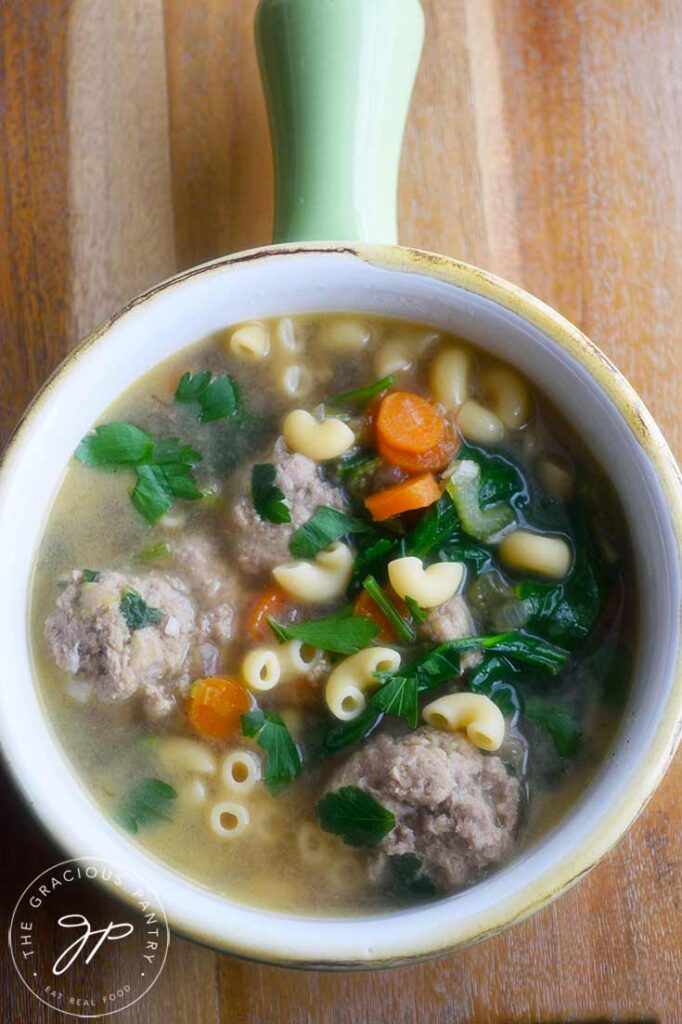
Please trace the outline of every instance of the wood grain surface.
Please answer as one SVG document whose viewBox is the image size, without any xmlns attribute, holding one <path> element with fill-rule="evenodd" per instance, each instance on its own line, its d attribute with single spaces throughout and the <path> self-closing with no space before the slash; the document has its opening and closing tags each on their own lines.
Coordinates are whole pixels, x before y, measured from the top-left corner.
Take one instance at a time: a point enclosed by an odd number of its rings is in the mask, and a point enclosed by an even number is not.
<svg viewBox="0 0 682 1024">
<path fill-rule="evenodd" d="M 620 366 L 643 395 L 680 456 L 680 361 L 682 214 L 682 5 L 674 0 L 426 0 L 427 38 L 404 148 L 400 206 L 401 238 L 406 243 L 455 255 L 515 280 L 577 322 Z M 253 0 L 2 0 L 0 10 L 0 438 L 4 440 L 40 384 L 82 334 L 140 289 L 192 263 L 270 240 L 272 164 L 252 42 Z M 679 757 L 653 800 L 618 848 L 556 904 L 493 940 L 431 964 L 355 976 L 290 971 L 240 962 L 173 938 L 168 965 L 148 998 L 115 1019 L 143 1024 L 238 1022 L 427 1022 L 435 1024 L 512 1024 L 569 1021 L 682 1021 L 682 763 Z M 28 880 L 61 858 L 4 780 L 2 866 L 4 920 Z M 0 994 L 2 1024 L 58 1020 L 23 988 L 4 950 Z"/>
</svg>

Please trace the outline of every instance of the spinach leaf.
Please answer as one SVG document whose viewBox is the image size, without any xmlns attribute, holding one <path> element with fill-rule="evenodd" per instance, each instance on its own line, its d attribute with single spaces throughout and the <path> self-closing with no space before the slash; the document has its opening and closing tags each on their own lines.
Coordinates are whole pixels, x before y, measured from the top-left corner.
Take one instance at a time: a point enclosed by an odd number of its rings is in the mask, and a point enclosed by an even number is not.
<svg viewBox="0 0 682 1024">
<path fill-rule="evenodd" d="M 131 587 L 126 587 L 123 592 L 119 606 L 121 614 L 131 632 L 153 625 L 157 625 L 162 621 L 163 615 L 160 609 L 148 605 L 137 591 Z"/>
<path fill-rule="evenodd" d="M 285 626 L 268 616 L 268 622 L 278 641 L 282 643 L 288 640 L 296 639 L 326 651 L 342 654 L 353 654 L 370 644 L 379 635 L 379 627 L 365 616 L 357 616 L 352 613 L 352 609 L 346 607 L 321 619 L 297 623 Z"/>
<path fill-rule="evenodd" d="M 423 870 L 421 861 L 415 854 L 406 853 L 388 856 L 387 861 L 398 890 L 403 893 L 423 898 L 437 895 L 438 890 L 428 874 Z"/>
<path fill-rule="evenodd" d="M 389 389 L 394 384 L 394 376 L 391 374 L 369 385 L 360 388 L 335 395 L 327 400 L 327 404 L 334 406 L 345 405 L 352 405 L 361 409 L 367 406 L 372 400 L 383 392 Z"/>
<path fill-rule="evenodd" d="M 233 378 L 227 375 L 214 377 L 210 371 L 201 371 L 193 375 L 189 372 L 184 373 L 175 391 L 175 401 L 182 403 L 196 403 L 198 407 L 197 421 L 204 423 L 235 416 L 240 410 L 240 397 L 237 385 Z"/>
<path fill-rule="evenodd" d="M 311 558 L 345 534 L 371 531 L 372 527 L 368 524 L 337 509 L 325 506 L 317 508 L 309 520 L 294 532 L 289 545 L 289 549 L 292 555 L 299 558 Z"/>
<path fill-rule="evenodd" d="M 370 697 L 369 704 L 373 709 L 402 718 L 414 729 L 418 725 L 419 702 L 419 694 L 446 684 L 460 674 L 460 654 L 458 650 L 450 650 L 447 644 L 435 648 L 421 655 L 395 673 L 378 675 L 382 684 Z"/>
<path fill-rule="evenodd" d="M 417 523 L 404 539 L 403 544 L 403 555 L 416 556 L 423 560 L 429 554 L 460 534 L 459 520 L 452 501 L 446 493 L 422 515 Z"/>
<path fill-rule="evenodd" d="M 405 602 L 412 618 L 418 625 L 423 623 L 428 617 L 428 611 L 424 609 L 418 604 L 416 600 L 408 595 L 405 598 Z"/>
<path fill-rule="evenodd" d="M 255 464 L 252 469 L 251 486 L 251 492 L 254 508 L 262 520 L 278 524 L 291 522 L 291 513 L 281 489 L 275 483 L 277 469 L 273 464 L 265 464 Z"/>
<path fill-rule="evenodd" d="M 267 755 L 263 778 L 266 786 L 275 794 L 301 774 L 301 761 L 298 749 L 282 719 L 274 712 L 255 710 L 242 715 L 242 734 L 247 737 L 254 738 Z"/>
<path fill-rule="evenodd" d="M 374 577 L 368 575 L 363 582 L 363 587 L 384 615 L 393 628 L 398 638 L 406 643 L 414 643 L 416 636 L 413 627 L 403 619 L 393 604 L 385 594 Z"/>
<path fill-rule="evenodd" d="M 558 754 L 563 757 L 568 757 L 575 753 L 579 745 L 582 733 L 581 726 L 575 718 L 559 706 L 534 699 L 527 699 L 525 703 L 525 714 L 528 719 L 546 730 L 550 735 Z"/>
<path fill-rule="evenodd" d="M 116 821 L 129 832 L 136 834 L 141 826 L 161 820 L 171 820 L 172 801 L 176 799 L 178 793 L 172 786 L 156 778 L 150 777 L 142 780 L 134 785 L 120 803 L 114 815 Z"/>
<path fill-rule="evenodd" d="M 83 438 L 75 452 L 75 458 L 89 467 L 109 468 L 123 465 L 133 466 L 151 458 L 154 446 L 153 439 L 149 433 L 129 423 L 110 423 L 95 427 L 94 431 Z"/>
<path fill-rule="evenodd" d="M 502 502 L 510 504 L 516 509 L 527 504 L 529 500 L 529 491 L 522 470 L 510 457 L 491 453 L 480 447 L 464 443 L 458 453 L 458 460 L 469 460 L 474 462 L 480 467 L 480 485 L 478 493 L 479 504 L 483 510 Z"/>
<path fill-rule="evenodd" d="M 325 831 L 341 836 L 347 845 L 370 847 L 377 846 L 382 840 L 395 826 L 395 816 L 391 811 L 384 807 L 368 793 L 357 787 L 347 786 L 330 793 L 317 802 L 316 811 L 321 828 Z"/>
<path fill-rule="evenodd" d="M 360 586 L 366 577 L 371 576 L 385 582 L 387 575 L 387 564 L 398 548 L 398 539 L 381 536 L 377 532 L 367 535 L 367 542 L 363 547 L 362 543 L 353 565 L 353 572 L 350 589 L 354 591 Z"/>
<path fill-rule="evenodd" d="M 478 666 L 472 669 L 467 675 L 466 681 L 468 687 L 471 692 L 487 696 L 495 702 L 505 716 L 511 715 L 521 710 L 522 704 L 521 699 L 513 681 L 523 674 L 520 668 L 516 666 L 506 657 L 494 655 L 486 655 Z"/>
<path fill-rule="evenodd" d="M 369 736 L 379 724 L 383 717 L 382 713 L 372 708 L 367 708 L 356 718 L 350 721 L 340 721 L 336 719 L 330 720 L 325 730 L 322 741 L 322 753 L 326 756 L 330 756 L 352 745 Z"/>
</svg>

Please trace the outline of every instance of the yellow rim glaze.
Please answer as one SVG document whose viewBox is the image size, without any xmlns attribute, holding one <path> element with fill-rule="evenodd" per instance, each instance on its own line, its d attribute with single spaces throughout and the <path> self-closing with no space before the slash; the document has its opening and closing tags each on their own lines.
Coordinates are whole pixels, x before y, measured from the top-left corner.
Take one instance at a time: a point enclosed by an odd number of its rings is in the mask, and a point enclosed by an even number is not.
<svg viewBox="0 0 682 1024">
<path fill-rule="evenodd" d="M 354 256 L 379 268 L 429 276 L 486 299 L 518 315 L 539 330 L 589 372 L 628 425 L 654 468 L 667 500 L 677 544 L 678 562 L 682 564 L 682 479 L 676 463 L 658 427 L 640 398 L 607 357 L 579 330 L 550 307 L 523 290 L 476 267 L 437 254 L 397 246 L 315 242 L 275 245 L 234 254 L 185 271 L 140 295 L 80 343 L 49 378 L 20 421 L 0 462 L 0 473 L 9 467 L 23 434 L 31 429 L 31 414 L 79 357 L 94 345 L 105 343 L 108 330 L 131 310 L 193 276 L 222 267 L 251 262 L 311 255 L 338 254 Z M 289 958 L 269 948 L 266 935 L 257 952 L 232 942 L 221 947 L 237 956 L 298 967 L 338 969 L 383 967 L 434 958 L 490 936 L 524 919 L 554 899 L 591 869 L 634 822 L 658 784 L 670 762 L 682 733 L 682 659 L 678 648 L 674 677 L 667 703 L 636 778 L 628 790 L 619 793 L 608 816 L 601 819 L 598 834 L 592 834 L 579 850 L 558 869 L 539 877 L 464 928 L 455 920 L 444 920 L 440 940 L 374 960 L 304 959 L 294 954 Z M 212 948 L 222 945 L 216 937 L 204 934 L 187 915 L 171 916 L 174 931 Z M 57 841 L 68 848 L 67 837 L 53 834 Z"/>
</svg>

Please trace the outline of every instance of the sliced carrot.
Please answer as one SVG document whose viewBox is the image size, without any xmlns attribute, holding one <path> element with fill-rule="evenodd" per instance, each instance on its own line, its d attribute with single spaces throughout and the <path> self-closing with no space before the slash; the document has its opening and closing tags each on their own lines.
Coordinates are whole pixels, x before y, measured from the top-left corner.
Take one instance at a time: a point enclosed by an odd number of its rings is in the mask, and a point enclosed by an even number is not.
<svg viewBox="0 0 682 1024">
<path fill-rule="evenodd" d="M 235 679 L 228 677 L 207 677 L 195 681 L 191 686 L 187 704 L 187 713 L 190 721 L 197 731 L 205 736 L 216 739 L 226 738 L 240 731 L 242 714 L 251 708 L 251 699 L 246 689 Z"/>
<path fill-rule="evenodd" d="M 371 620 L 379 629 L 379 633 L 376 639 L 383 643 L 394 643 L 398 638 L 392 624 L 384 612 L 379 608 L 370 594 L 363 590 L 354 603 L 353 610 L 354 615 L 361 615 Z M 393 604 L 400 615 L 404 617 L 409 616 L 409 609 L 403 600 L 389 587 L 384 587 L 383 592 L 388 599 Z"/>
<path fill-rule="evenodd" d="M 273 584 L 257 596 L 250 608 L 246 621 L 246 632 L 251 639 L 259 641 L 273 639 L 268 623 L 268 616 L 276 616 L 284 610 L 290 603 L 290 599 L 286 593 L 280 586 Z"/>
<path fill-rule="evenodd" d="M 382 459 L 388 464 L 412 473 L 416 473 L 429 470 L 436 471 L 445 469 L 455 456 L 460 443 L 459 438 L 456 439 L 450 424 L 446 422 L 445 434 L 442 440 L 437 445 L 423 453 L 413 453 L 399 450 L 387 443 L 381 438 L 377 438 L 377 450 Z"/>
<path fill-rule="evenodd" d="M 414 454 L 422 454 L 439 445 L 446 435 L 446 420 L 433 403 L 418 395 L 410 392 L 392 392 L 383 399 L 376 418 L 376 431 L 377 441 L 397 450 Z"/>
<path fill-rule="evenodd" d="M 375 521 L 382 521 L 405 512 L 428 507 L 439 499 L 441 492 L 437 482 L 431 473 L 424 473 L 417 476 L 412 476 L 402 483 L 374 494 L 365 499 L 365 504 Z"/>
</svg>

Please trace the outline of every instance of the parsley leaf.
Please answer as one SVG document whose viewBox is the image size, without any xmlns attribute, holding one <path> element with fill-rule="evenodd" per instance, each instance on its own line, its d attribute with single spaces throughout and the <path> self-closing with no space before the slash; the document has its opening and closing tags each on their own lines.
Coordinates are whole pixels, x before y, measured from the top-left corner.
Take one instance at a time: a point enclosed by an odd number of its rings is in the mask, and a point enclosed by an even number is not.
<svg viewBox="0 0 682 1024">
<path fill-rule="evenodd" d="M 385 377 L 369 385 L 360 388 L 335 395 L 327 400 L 327 404 L 335 406 L 348 404 L 363 409 L 371 400 L 390 388 L 394 382 L 394 375 L 390 374 Z"/>
<path fill-rule="evenodd" d="M 402 892 L 415 896 L 424 897 L 437 895 L 437 888 L 429 876 L 423 869 L 420 859 L 414 854 L 410 853 L 392 855 L 387 858 L 388 866 L 392 873 L 398 889 Z"/>
<path fill-rule="evenodd" d="M 277 713 L 255 710 L 242 715 L 242 734 L 247 737 L 254 738 L 266 754 L 264 777 L 265 784 L 273 793 L 280 790 L 301 774 L 301 761 L 299 751 L 284 722 Z"/>
<path fill-rule="evenodd" d="M 252 502 L 257 513 L 262 520 L 278 524 L 291 523 L 291 513 L 281 489 L 275 483 L 277 469 L 273 464 L 255 464 L 252 470 L 251 487 Z"/>
<path fill-rule="evenodd" d="M 188 371 L 181 378 L 175 393 L 175 401 L 183 403 L 195 402 L 199 408 L 197 418 L 199 422 L 205 423 L 236 415 L 240 409 L 240 397 L 237 385 L 233 378 L 227 375 L 214 377 L 210 371 L 201 371 L 193 375 Z"/>
<path fill-rule="evenodd" d="M 350 608 L 346 607 L 321 619 L 287 625 L 276 622 L 272 617 L 268 617 L 268 622 L 278 641 L 282 643 L 288 640 L 296 639 L 326 651 L 342 654 L 353 654 L 370 644 L 380 634 L 377 625 L 364 616 L 355 616 Z"/>
<path fill-rule="evenodd" d="M 316 812 L 321 828 L 325 831 L 341 836 L 347 845 L 373 847 L 378 845 L 382 840 L 395 826 L 395 816 L 391 811 L 384 807 L 369 794 L 357 787 L 345 786 L 335 792 L 328 793 L 316 804 Z"/>
<path fill-rule="evenodd" d="M 309 520 L 294 532 L 289 545 L 289 549 L 292 555 L 299 558 L 311 558 L 345 534 L 371 531 L 372 527 L 368 524 L 337 509 L 326 506 L 319 506 Z"/>
<path fill-rule="evenodd" d="M 525 702 L 525 714 L 528 719 L 546 730 L 550 735 L 558 754 L 563 757 L 570 756 L 576 752 L 582 735 L 582 730 L 579 722 L 571 715 L 559 706 L 533 699 Z"/>
<path fill-rule="evenodd" d="M 151 457 L 154 444 L 153 439 L 149 433 L 129 423 L 110 423 L 95 427 L 94 431 L 82 439 L 74 454 L 79 461 L 88 466 L 106 468 L 123 465 L 135 465 Z"/>
<path fill-rule="evenodd" d="M 372 708 L 366 708 L 359 716 L 349 721 L 340 721 L 336 719 L 331 719 L 327 726 L 322 739 L 322 753 L 326 756 L 332 755 L 347 747 L 356 743 L 370 735 L 383 718 L 383 714 Z"/>
<path fill-rule="evenodd" d="M 119 607 L 122 616 L 131 632 L 153 625 L 157 625 L 162 621 L 163 615 L 160 609 L 148 605 L 137 591 L 131 587 L 126 587 L 122 595 Z"/>
<path fill-rule="evenodd" d="M 100 576 L 100 572 L 95 570 L 89 569 L 82 569 L 81 572 L 82 580 L 85 582 L 96 582 Z"/>
<path fill-rule="evenodd" d="M 435 648 L 421 655 L 395 673 L 380 675 L 381 685 L 371 696 L 369 703 L 374 710 L 395 715 L 404 719 L 413 728 L 417 727 L 419 710 L 418 699 L 420 694 L 445 684 L 460 674 L 460 655 L 458 650 L 452 649 L 446 644 Z"/>
<path fill-rule="evenodd" d="M 114 817 L 116 821 L 131 833 L 136 833 L 141 826 L 160 820 L 172 820 L 171 803 L 177 796 L 176 790 L 168 784 L 156 778 L 150 777 L 137 782 L 120 803 Z"/>
</svg>

